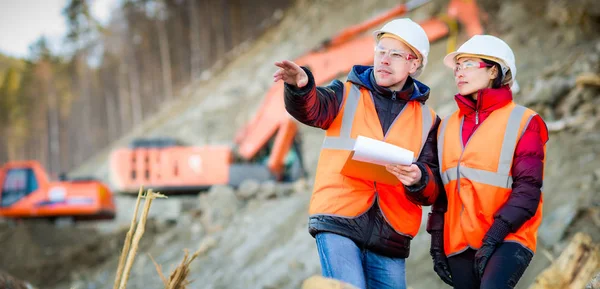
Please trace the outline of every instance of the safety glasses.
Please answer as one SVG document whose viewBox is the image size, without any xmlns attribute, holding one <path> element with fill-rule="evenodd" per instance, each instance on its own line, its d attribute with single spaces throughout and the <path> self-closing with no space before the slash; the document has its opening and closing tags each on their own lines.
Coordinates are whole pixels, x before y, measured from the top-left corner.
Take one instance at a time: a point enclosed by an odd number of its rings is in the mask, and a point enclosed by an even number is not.
<svg viewBox="0 0 600 289">
<path fill-rule="evenodd" d="M 493 65 L 482 62 L 470 61 L 466 61 L 459 64 L 456 64 L 454 68 L 454 73 L 456 73 L 460 71 L 467 71 L 482 68 L 488 67 L 492 67 Z"/>
<path fill-rule="evenodd" d="M 375 53 L 376 57 L 382 58 L 386 55 L 388 55 L 390 59 L 397 60 L 404 60 L 408 61 L 412 59 L 416 59 L 418 58 L 414 55 L 408 52 L 398 50 L 388 49 L 383 49 L 385 48 L 379 46 L 375 46 Z"/>
</svg>

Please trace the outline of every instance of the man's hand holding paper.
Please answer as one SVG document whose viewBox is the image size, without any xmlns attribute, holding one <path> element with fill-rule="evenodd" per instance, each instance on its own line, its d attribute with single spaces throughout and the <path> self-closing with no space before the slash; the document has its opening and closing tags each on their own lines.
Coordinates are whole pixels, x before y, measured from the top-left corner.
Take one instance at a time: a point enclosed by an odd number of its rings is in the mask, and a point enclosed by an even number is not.
<svg viewBox="0 0 600 289">
<path fill-rule="evenodd" d="M 386 170 L 394 175 L 406 186 L 411 186 L 417 183 L 421 180 L 422 175 L 421 171 L 416 164 L 406 165 L 398 165 L 388 164 L 386 166 Z"/>
<path fill-rule="evenodd" d="M 409 150 L 378 140 L 362 136 L 358 136 L 354 144 L 352 157 L 347 162 L 346 167 L 342 170 L 345 175 L 367 179 L 371 179 L 378 182 L 397 185 L 401 183 L 406 186 L 414 185 L 420 181 L 422 172 L 417 165 L 413 164 L 415 153 Z M 356 161 L 371 164 L 370 166 L 359 165 L 355 164 Z"/>
</svg>

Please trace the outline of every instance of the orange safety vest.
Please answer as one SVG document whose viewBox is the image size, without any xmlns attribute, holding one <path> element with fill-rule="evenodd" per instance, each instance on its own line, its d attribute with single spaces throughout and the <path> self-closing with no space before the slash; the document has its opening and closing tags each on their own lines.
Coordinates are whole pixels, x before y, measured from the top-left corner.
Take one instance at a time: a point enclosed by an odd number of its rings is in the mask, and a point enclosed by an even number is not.
<svg viewBox="0 0 600 289">
<path fill-rule="evenodd" d="M 346 161 L 351 154 L 356 138 L 360 135 L 389 143 L 415 152 L 415 160 L 418 158 L 436 118 L 435 112 L 426 105 L 416 101 L 408 101 L 384 136 L 371 92 L 367 89 L 346 81 L 344 98 L 340 111 L 326 132 L 317 167 L 313 194 L 311 200 L 309 210 L 309 215 L 330 215 L 348 218 L 356 217 L 366 212 L 377 199 L 380 208 L 388 223 L 400 234 L 413 237 L 418 233 L 422 216 L 422 208 L 407 199 L 403 185 L 388 185 L 368 180 L 346 176 L 341 171 Z"/>
<path fill-rule="evenodd" d="M 447 256 L 459 254 L 468 248 L 479 249 L 485 234 L 494 222 L 494 215 L 507 201 L 512 191 L 512 165 L 514 153 L 518 142 L 536 112 L 512 102 L 507 105 L 492 112 L 472 135 L 464 148 L 461 135 L 463 118 L 458 111 L 443 120 L 438 131 L 438 156 L 441 174 L 448 200 L 448 209 L 445 214 L 444 235 L 444 248 Z M 541 197 L 536 214 L 516 231 L 505 238 L 505 242 L 517 242 L 535 253 L 537 240 L 537 231 L 542 219 L 542 209 L 543 201 Z"/>
</svg>

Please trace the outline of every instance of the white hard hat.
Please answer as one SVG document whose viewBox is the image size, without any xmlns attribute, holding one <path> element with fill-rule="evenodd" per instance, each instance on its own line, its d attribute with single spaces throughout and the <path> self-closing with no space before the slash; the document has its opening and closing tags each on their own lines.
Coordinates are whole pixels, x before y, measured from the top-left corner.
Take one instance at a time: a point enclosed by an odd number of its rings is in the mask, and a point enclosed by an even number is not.
<svg viewBox="0 0 600 289">
<path fill-rule="evenodd" d="M 430 49 L 430 45 L 428 37 L 425 31 L 420 25 L 408 18 L 394 19 L 386 24 L 379 30 L 373 32 L 377 42 L 383 33 L 389 33 L 395 35 L 413 50 L 418 53 L 421 60 L 421 66 L 416 72 L 410 75 L 414 78 L 418 77 L 422 72 L 426 66 Z"/>
<path fill-rule="evenodd" d="M 490 35 L 475 35 L 459 47 L 457 51 L 450 53 L 444 57 L 443 61 L 445 65 L 451 68 L 455 66 L 456 57 L 461 55 L 482 58 L 496 62 L 500 65 L 502 70 L 503 84 L 510 84 L 513 91 L 518 91 L 519 87 L 516 78 L 517 70 L 515 62 L 515 56 L 512 50 L 507 43 L 497 37 Z M 507 82 L 504 78 L 510 70 L 511 77 Z"/>
</svg>

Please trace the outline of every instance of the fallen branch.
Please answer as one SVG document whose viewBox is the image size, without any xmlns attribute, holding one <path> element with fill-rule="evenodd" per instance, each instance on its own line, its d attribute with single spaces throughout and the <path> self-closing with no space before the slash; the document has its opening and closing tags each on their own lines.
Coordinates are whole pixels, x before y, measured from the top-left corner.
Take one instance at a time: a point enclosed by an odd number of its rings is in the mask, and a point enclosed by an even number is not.
<svg viewBox="0 0 600 289">
<path fill-rule="evenodd" d="M 579 75 L 576 79 L 576 85 L 580 86 L 587 85 L 596 86 L 600 87 L 600 76 L 599 74 L 591 73 L 584 73 Z"/>
<path fill-rule="evenodd" d="M 586 285 L 600 269 L 600 245 L 593 243 L 592 239 L 589 235 L 579 232 L 573 238 L 567 247 L 551 266 L 538 275 L 536 279 L 529 289 L 577 289 L 584 288 Z"/>
</svg>

